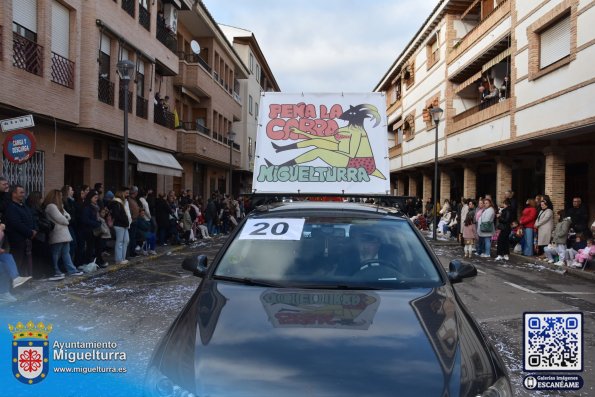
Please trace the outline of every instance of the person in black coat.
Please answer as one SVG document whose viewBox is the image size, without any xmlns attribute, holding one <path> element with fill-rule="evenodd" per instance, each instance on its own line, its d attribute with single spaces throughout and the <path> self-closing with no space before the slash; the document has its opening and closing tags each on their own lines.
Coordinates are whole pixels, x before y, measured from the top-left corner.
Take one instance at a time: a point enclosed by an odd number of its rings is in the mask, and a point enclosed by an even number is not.
<svg viewBox="0 0 595 397">
<path fill-rule="evenodd" d="M 165 199 L 164 195 L 160 194 L 156 200 L 155 207 L 155 213 L 157 225 L 158 239 L 158 244 L 162 245 L 167 243 L 168 237 L 169 237 L 170 221 L 169 219 L 171 214 L 170 207 Z"/>
<path fill-rule="evenodd" d="M 588 231 L 588 215 L 587 210 L 583 204 L 582 206 L 582 199 L 579 197 L 574 197 L 572 203 L 572 207 L 568 208 L 565 212 L 566 216 L 570 217 L 572 221 L 571 226 L 575 233 L 584 233 Z"/>
<path fill-rule="evenodd" d="M 11 200 L 7 207 L 5 214 L 6 222 L 6 236 L 19 271 L 19 274 L 24 277 L 32 276 L 32 241 L 35 237 L 37 232 L 31 211 L 24 205 L 25 191 L 23 186 L 17 184 L 12 187 L 10 192 L 11 196 Z"/>
<path fill-rule="evenodd" d="M 95 261 L 96 264 L 100 267 L 105 267 L 108 265 L 103 261 L 101 250 L 102 246 L 101 241 L 101 235 L 95 235 L 94 231 L 102 226 L 99 217 L 99 213 L 100 209 L 98 204 L 99 194 L 95 189 L 88 191 L 84 201 L 81 216 L 79 220 L 85 243 L 85 247 L 83 260 L 83 264 L 88 264 Z"/>
<path fill-rule="evenodd" d="M 503 208 L 499 212 L 497 216 L 497 227 L 500 231 L 498 236 L 497 245 L 497 255 L 496 260 L 507 260 L 510 258 L 508 257 L 510 250 L 510 242 L 509 237 L 511 230 L 511 223 L 514 218 L 511 208 L 511 200 L 507 198 L 502 202 Z"/>
<path fill-rule="evenodd" d="M 33 191 L 29 195 L 26 201 L 26 206 L 31 212 L 37 233 L 34 239 L 32 239 L 32 261 L 34 265 L 33 272 L 34 277 L 39 278 L 52 275 L 51 258 L 49 254 L 51 252 L 49 244 L 49 235 L 54 225 L 47 219 L 45 211 L 42 207 L 43 198 L 41 192 L 37 191 Z"/>
</svg>

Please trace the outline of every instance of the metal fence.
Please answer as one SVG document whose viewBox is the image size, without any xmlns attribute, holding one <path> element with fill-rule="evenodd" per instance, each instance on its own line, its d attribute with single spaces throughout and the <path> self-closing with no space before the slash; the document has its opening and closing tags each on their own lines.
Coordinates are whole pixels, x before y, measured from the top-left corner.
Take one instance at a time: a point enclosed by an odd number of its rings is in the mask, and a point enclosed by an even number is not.
<svg viewBox="0 0 595 397">
<path fill-rule="evenodd" d="M 33 191 L 39 191 L 44 193 L 44 151 L 36 151 L 30 160 L 21 164 L 16 164 L 11 162 L 6 158 L 3 159 L 3 176 L 6 177 L 10 185 L 17 184 L 17 183 L 21 185 L 25 188 L 26 195 Z"/>
</svg>

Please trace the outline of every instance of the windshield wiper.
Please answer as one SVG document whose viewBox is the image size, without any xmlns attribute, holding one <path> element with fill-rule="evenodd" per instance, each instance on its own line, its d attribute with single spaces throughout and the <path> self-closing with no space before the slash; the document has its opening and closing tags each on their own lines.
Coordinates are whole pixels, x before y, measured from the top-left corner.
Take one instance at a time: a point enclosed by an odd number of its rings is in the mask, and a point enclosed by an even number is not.
<svg viewBox="0 0 595 397">
<path fill-rule="evenodd" d="M 215 279 L 234 282 L 241 283 L 247 285 L 257 286 L 272 287 L 285 287 L 285 285 L 264 280 L 254 279 L 245 277 L 241 278 L 226 276 L 216 275 L 212 277 Z"/>
</svg>

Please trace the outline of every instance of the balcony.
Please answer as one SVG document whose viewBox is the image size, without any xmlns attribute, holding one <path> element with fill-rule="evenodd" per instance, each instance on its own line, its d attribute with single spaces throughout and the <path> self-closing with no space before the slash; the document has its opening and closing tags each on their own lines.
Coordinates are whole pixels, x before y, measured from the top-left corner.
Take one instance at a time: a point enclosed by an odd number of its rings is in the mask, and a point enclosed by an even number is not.
<svg viewBox="0 0 595 397">
<path fill-rule="evenodd" d="M 144 27 L 147 31 L 150 31 L 150 17 L 151 15 L 149 11 L 141 5 L 139 5 L 139 21 L 140 25 Z"/>
<path fill-rule="evenodd" d="M 169 129 L 174 130 L 175 128 L 175 118 L 173 113 L 168 111 L 157 105 L 154 105 L 154 122 Z"/>
<path fill-rule="evenodd" d="M 452 123 L 447 123 L 447 135 L 479 124 L 485 121 L 509 112 L 511 105 L 511 98 L 504 98 L 498 101 L 487 102 L 483 104 L 479 104 L 460 113 L 454 116 Z"/>
<path fill-rule="evenodd" d="M 148 118 L 148 100 L 141 96 L 137 95 L 136 100 L 136 116 L 146 119 Z"/>
<path fill-rule="evenodd" d="M 120 85 L 119 94 L 119 103 L 118 105 L 119 109 L 123 110 L 124 108 L 124 103 L 125 99 L 124 92 L 124 87 Z M 128 90 L 127 94 L 128 98 L 128 112 L 132 114 L 132 92 Z"/>
<path fill-rule="evenodd" d="M 172 52 L 175 53 L 177 52 L 177 40 L 176 35 L 163 24 L 158 22 L 157 27 L 156 38 Z"/>
<path fill-rule="evenodd" d="M 504 0 L 488 15 L 477 25 L 472 29 L 457 43 L 453 47 L 447 56 L 447 63 L 450 64 L 462 54 L 466 52 L 471 47 L 482 38 L 495 26 L 503 19 L 510 14 L 510 10 L 511 8 L 509 0 Z"/>
<path fill-rule="evenodd" d="M 13 66 L 24 70 L 28 72 L 39 76 L 43 76 L 43 47 L 34 42 L 27 39 L 13 32 Z"/>
<path fill-rule="evenodd" d="M 98 84 L 98 100 L 109 105 L 114 105 L 114 83 L 108 80 L 107 78 L 99 77 Z"/>
<path fill-rule="evenodd" d="M 221 140 L 212 138 L 206 134 L 201 133 L 191 128 L 196 125 L 192 122 L 185 122 L 180 124 L 186 128 L 178 129 L 178 152 L 188 155 L 205 157 L 219 162 L 222 164 L 229 164 L 230 150 L 227 139 L 220 134 L 216 134 Z M 232 153 L 232 164 L 239 164 L 241 157 L 240 146 L 234 142 Z"/>
<path fill-rule="evenodd" d="M 125 10 L 130 16 L 134 18 L 135 16 L 135 0 L 122 0 L 122 4 L 121 5 L 123 10 Z"/>
<path fill-rule="evenodd" d="M 178 58 L 181 60 L 186 62 L 190 64 L 198 63 L 199 64 L 206 70 L 207 70 L 210 74 L 212 69 L 204 59 L 198 55 L 193 53 L 190 53 L 178 52 Z"/>
<path fill-rule="evenodd" d="M 74 86 L 74 69 L 75 63 L 64 57 L 56 53 L 52 52 L 51 63 L 51 80 L 56 83 L 72 89 Z"/>
</svg>

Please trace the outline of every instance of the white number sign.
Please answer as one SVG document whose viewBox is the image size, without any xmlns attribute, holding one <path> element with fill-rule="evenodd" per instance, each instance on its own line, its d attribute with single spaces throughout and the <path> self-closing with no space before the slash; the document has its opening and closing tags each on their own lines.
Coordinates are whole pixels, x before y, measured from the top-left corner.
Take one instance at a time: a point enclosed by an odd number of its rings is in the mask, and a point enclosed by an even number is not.
<svg viewBox="0 0 595 397">
<path fill-rule="evenodd" d="M 265 219 L 251 219 L 247 220 L 239 237 L 240 240 L 252 239 L 257 240 L 300 240 L 304 226 L 305 219 L 273 218 L 267 218 Z"/>
</svg>

